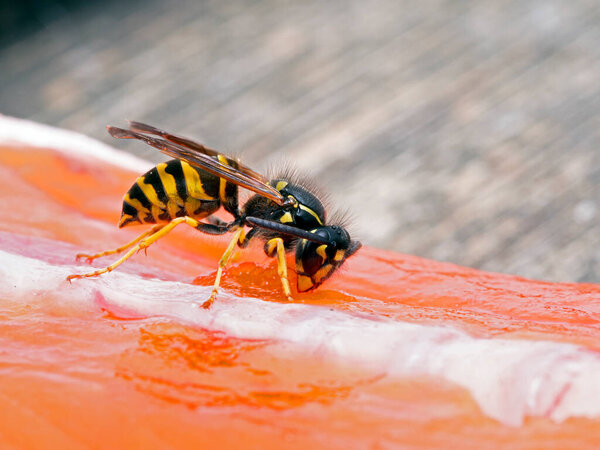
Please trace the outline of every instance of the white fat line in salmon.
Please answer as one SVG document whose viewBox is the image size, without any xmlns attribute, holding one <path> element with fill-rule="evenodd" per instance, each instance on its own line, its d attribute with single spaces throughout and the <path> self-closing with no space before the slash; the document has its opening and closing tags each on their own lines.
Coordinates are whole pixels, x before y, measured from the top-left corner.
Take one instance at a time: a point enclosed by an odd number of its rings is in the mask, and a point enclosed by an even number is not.
<svg viewBox="0 0 600 450">
<path fill-rule="evenodd" d="M 209 310 L 198 308 L 198 301 L 208 295 L 211 288 L 161 280 L 150 280 L 122 272 L 115 272 L 110 278 L 78 283 L 75 288 L 64 281 L 65 276 L 75 270 L 74 266 L 60 266 L 0 250 L 0 278 L 3 282 L 2 291 L 10 301 L 32 301 L 34 291 L 51 292 L 63 301 L 70 301 L 88 308 L 99 292 L 113 309 L 130 311 L 140 316 L 162 317 L 243 338 L 267 339 L 292 345 L 302 351 L 362 365 L 375 373 L 395 377 L 429 376 L 442 378 L 467 389 L 485 414 L 508 425 L 519 426 L 527 416 L 540 416 L 562 421 L 570 417 L 600 417 L 600 356 L 580 346 L 564 343 L 519 339 L 480 339 L 447 326 L 432 326 L 360 316 L 313 305 L 272 303 L 250 298 L 236 298 L 224 291 L 222 300 Z"/>
</svg>

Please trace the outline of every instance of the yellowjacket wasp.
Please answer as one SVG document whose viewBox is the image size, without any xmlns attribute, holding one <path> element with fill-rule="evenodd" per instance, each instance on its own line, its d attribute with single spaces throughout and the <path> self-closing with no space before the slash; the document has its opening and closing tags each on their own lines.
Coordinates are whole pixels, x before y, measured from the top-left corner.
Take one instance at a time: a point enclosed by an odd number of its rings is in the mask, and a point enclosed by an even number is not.
<svg viewBox="0 0 600 450">
<path fill-rule="evenodd" d="M 216 298 L 222 273 L 236 246 L 244 248 L 254 236 L 264 241 L 264 251 L 270 257 L 277 257 L 279 275 L 286 298 L 292 300 L 287 274 L 285 253 L 294 249 L 298 292 L 304 292 L 316 288 L 328 278 L 352 255 L 361 247 L 361 243 L 353 240 L 342 225 L 326 225 L 326 212 L 320 200 L 306 188 L 284 176 L 270 181 L 238 161 L 186 138 L 174 135 L 143 123 L 131 122 L 128 130 L 111 126 L 107 127 L 109 133 L 116 138 L 141 140 L 175 159 L 159 164 L 138 178 L 123 198 L 122 213 L 118 228 L 136 224 L 155 224 L 152 228 L 121 247 L 92 255 L 82 254 L 76 256 L 91 261 L 99 257 L 128 251 L 119 259 L 107 267 L 85 274 L 68 276 L 68 280 L 96 276 L 111 271 L 137 252 L 148 247 L 183 222 L 207 234 L 219 235 L 232 232 L 233 236 L 220 261 L 211 295 L 202 306 L 208 308 Z M 238 186 L 254 192 L 240 210 L 238 203 Z M 233 216 L 233 221 L 227 222 L 210 216 L 222 207 Z M 250 228 L 247 234 L 244 230 L 245 226 Z M 205 217 L 209 222 L 199 222 Z"/>
</svg>

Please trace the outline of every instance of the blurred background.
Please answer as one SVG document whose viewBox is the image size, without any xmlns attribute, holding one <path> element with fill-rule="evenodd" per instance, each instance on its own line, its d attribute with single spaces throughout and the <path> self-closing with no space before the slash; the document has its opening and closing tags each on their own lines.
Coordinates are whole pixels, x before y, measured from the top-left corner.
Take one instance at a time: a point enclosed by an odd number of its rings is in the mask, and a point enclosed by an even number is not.
<svg viewBox="0 0 600 450">
<path fill-rule="evenodd" d="M 396 0 L 300 1 L 163 1 L 3 1 L 0 7 L 0 113 L 78 131 L 153 161 L 164 160 L 161 154 L 139 143 L 112 140 L 105 130 L 105 124 L 124 125 L 126 119 L 145 121 L 241 157 L 250 166 L 261 171 L 283 158 L 317 179 L 331 195 L 331 205 L 353 212 L 352 233 L 369 245 L 484 269 L 548 280 L 600 282 L 600 8 L 597 0 L 562 0 L 400 1 Z"/>
</svg>

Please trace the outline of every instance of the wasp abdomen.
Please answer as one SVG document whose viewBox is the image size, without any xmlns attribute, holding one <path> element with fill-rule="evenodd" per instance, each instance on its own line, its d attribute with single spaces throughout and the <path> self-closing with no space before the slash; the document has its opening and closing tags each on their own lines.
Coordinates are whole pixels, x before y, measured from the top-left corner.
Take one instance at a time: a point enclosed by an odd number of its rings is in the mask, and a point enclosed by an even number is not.
<svg viewBox="0 0 600 450">
<path fill-rule="evenodd" d="M 178 217 L 189 216 L 197 219 L 205 217 L 213 213 L 219 208 L 226 193 L 231 197 L 230 202 L 234 200 L 237 208 L 237 188 L 233 193 L 229 186 L 220 187 L 226 181 L 203 170 L 191 166 L 186 162 L 178 160 L 171 160 L 165 163 L 160 163 L 142 176 L 138 177 L 123 199 L 123 206 L 119 227 L 136 224 L 151 224 L 168 222 Z"/>
</svg>

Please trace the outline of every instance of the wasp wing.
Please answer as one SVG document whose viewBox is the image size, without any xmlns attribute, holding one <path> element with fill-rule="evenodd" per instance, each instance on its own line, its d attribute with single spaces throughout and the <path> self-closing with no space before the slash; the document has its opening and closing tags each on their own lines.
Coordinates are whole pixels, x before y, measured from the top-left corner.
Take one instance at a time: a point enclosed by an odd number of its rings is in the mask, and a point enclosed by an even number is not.
<svg viewBox="0 0 600 450">
<path fill-rule="evenodd" d="M 167 140 L 185 147 L 213 157 L 218 157 L 220 153 L 201 144 L 185 137 L 175 135 L 150 125 L 135 121 L 129 121 L 129 129 L 138 132 L 157 135 Z M 266 184 L 268 180 L 264 179 L 262 175 L 237 161 L 238 166 L 237 170 Z"/>
<path fill-rule="evenodd" d="M 129 121 L 129 129 L 136 132 L 156 135 L 174 143 L 210 156 L 216 157 L 220 154 L 215 150 L 208 148 L 201 144 L 184 137 L 178 136 L 144 123 L 133 121 Z"/>
<path fill-rule="evenodd" d="M 170 156 L 184 161 L 193 166 L 197 167 L 235 184 L 252 191 L 275 202 L 279 205 L 283 205 L 286 200 L 281 193 L 272 186 L 258 173 L 237 162 L 238 168 L 232 167 L 217 160 L 219 153 L 191 140 L 174 136 L 150 126 L 134 122 L 131 130 L 110 126 L 106 127 L 108 131 L 114 138 L 133 139 L 138 139 Z M 173 139 L 167 140 L 146 135 L 135 129 L 146 129 L 148 133 L 155 134 L 163 133 Z"/>
</svg>

